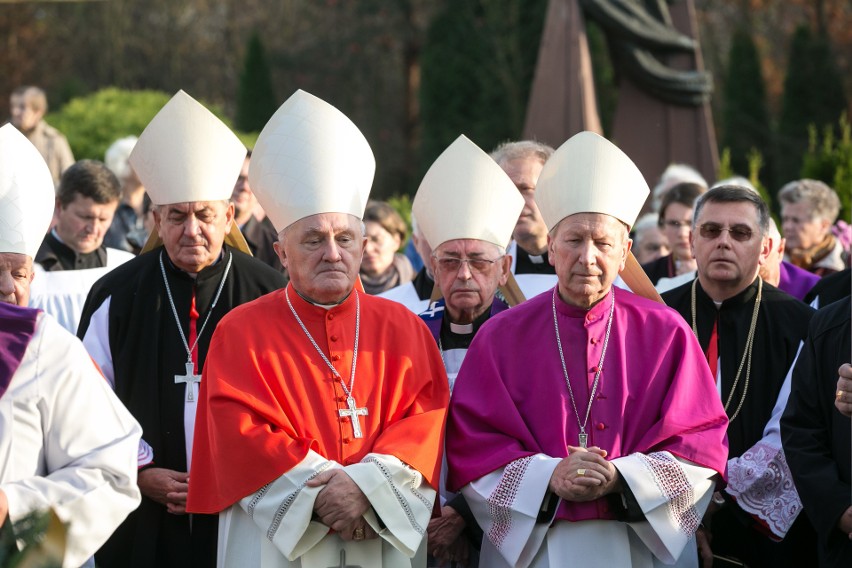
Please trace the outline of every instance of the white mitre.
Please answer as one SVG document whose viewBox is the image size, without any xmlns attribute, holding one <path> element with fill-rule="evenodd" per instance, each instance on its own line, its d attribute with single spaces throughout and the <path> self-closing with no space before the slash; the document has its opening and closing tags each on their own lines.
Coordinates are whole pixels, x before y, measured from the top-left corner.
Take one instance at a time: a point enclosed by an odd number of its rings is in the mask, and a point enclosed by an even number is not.
<svg viewBox="0 0 852 568">
<path fill-rule="evenodd" d="M 0 127 L 0 253 L 18 253 L 34 258 L 49 228 L 54 209 L 55 193 L 53 181 L 45 160 L 31 142 L 10 123 Z"/>
<path fill-rule="evenodd" d="M 369 195 L 375 171 L 375 159 L 367 141 L 355 124 L 334 106 L 302 90 L 297 90 L 274 114 L 261 132 L 253 151 L 249 169 L 249 181 L 253 192 L 276 229 L 280 231 L 302 218 L 321 213 L 346 213 L 362 219 Z"/>
<path fill-rule="evenodd" d="M 173 96 L 151 121 L 140 136 L 130 156 L 129 161 L 155 205 L 190 202 L 229 200 L 247 153 L 245 146 L 227 126 L 200 103 L 182 90 Z"/>
<path fill-rule="evenodd" d="M 595 133 L 584 131 L 573 136 L 559 147 L 544 165 L 536 186 L 535 200 L 550 231 L 565 217 L 578 213 L 600 213 L 615 217 L 630 227 L 635 221 L 650 191 L 647 183 L 638 168 L 626 154 L 609 141 Z"/>
<path fill-rule="evenodd" d="M 475 239 L 489 242 L 504 248 L 508 245 L 513 231 L 524 205 L 524 200 L 514 184 L 501 167 L 487 154 L 462 134 L 437 158 L 423 178 L 413 202 L 412 212 L 423 235 L 434 249 L 444 242 L 457 239 Z"/>
</svg>

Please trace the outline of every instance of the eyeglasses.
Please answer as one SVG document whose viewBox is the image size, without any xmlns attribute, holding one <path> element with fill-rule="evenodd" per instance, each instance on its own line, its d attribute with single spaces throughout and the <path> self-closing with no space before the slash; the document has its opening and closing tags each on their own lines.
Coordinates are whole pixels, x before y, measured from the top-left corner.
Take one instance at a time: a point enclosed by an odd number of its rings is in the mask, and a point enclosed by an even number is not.
<svg viewBox="0 0 852 568">
<path fill-rule="evenodd" d="M 742 225 L 735 225 L 731 227 L 724 227 L 716 223 L 706 223 L 699 226 L 699 233 L 701 237 L 709 240 L 713 240 L 719 237 L 723 231 L 728 231 L 733 239 L 739 242 L 745 242 L 750 241 L 754 233 L 748 226 Z"/>
<path fill-rule="evenodd" d="M 678 229 L 691 226 L 689 221 L 669 220 L 664 220 L 660 225 L 671 227 L 669 228 Z"/>
<path fill-rule="evenodd" d="M 492 266 L 495 263 L 503 257 L 502 256 L 495 259 L 473 258 L 439 257 L 435 257 L 440 269 L 449 272 L 455 272 L 459 271 L 463 263 L 467 263 L 471 271 L 482 273 L 487 272 Z"/>
</svg>

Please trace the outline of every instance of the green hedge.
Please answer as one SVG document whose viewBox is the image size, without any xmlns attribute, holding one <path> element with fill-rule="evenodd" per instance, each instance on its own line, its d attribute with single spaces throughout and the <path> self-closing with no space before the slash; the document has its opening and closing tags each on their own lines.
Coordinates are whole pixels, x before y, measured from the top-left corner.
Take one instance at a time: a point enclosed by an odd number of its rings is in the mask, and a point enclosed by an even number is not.
<svg viewBox="0 0 852 568">
<path fill-rule="evenodd" d="M 133 135 L 138 136 L 156 114 L 172 96 L 164 92 L 147 90 L 133 91 L 111 88 L 107 88 L 89 95 L 73 99 L 57 111 L 48 115 L 45 120 L 66 135 L 76 159 L 94 159 L 103 160 L 106 149 L 118 138 Z M 234 132 L 249 148 L 253 146 L 259 134 Z M 201 102 L 231 128 L 231 122 L 218 107 L 206 104 Z"/>
</svg>

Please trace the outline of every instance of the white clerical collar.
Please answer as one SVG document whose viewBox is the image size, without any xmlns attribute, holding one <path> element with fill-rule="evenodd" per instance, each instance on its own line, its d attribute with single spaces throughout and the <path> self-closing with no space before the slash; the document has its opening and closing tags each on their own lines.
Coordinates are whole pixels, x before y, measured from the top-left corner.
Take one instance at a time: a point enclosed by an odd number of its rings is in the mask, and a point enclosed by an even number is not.
<svg viewBox="0 0 852 568">
<path fill-rule="evenodd" d="M 530 260 L 533 264 L 542 264 L 546 261 L 544 259 L 544 255 L 530 255 L 532 254 L 528 255 L 528 256 Z"/>
<path fill-rule="evenodd" d="M 464 324 L 457 324 L 450 322 L 450 332 L 461 335 L 465 335 L 473 333 L 474 329 L 474 323 Z"/>
</svg>

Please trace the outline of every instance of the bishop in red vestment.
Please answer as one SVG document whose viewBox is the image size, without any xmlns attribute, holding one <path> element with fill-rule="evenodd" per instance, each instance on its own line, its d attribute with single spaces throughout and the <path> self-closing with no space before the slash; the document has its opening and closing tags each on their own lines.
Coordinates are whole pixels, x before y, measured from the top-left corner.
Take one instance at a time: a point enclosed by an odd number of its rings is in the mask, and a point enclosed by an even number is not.
<svg viewBox="0 0 852 568">
<path fill-rule="evenodd" d="M 188 511 L 220 513 L 219 566 L 425 566 L 425 532 L 433 508 L 441 460 L 442 434 L 449 396 L 447 379 L 439 352 L 426 326 L 402 305 L 363 293 L 355 284 L 365 243 L 361 218 L 372 178 L 362 172 L 373 158 L 360 133 L 338 110 L 300 90 L 284 104 L 261 135 L 252 157 L 250 180 L 261 203 L 280 232 L 275 248 L 291 277 L 289 286 L 243 306 L 222 320 L 214 334 L 204 370 L 195 432 L 193 481 L 188 498 Z M 302 156 L 290 161 L 280 139 L 297 140 L 300 151 L 341 158 L 340 178 L 335 180 L 334 165 L 317 169 L 317 162 Z M 370 179 L 358 188 L 359 172 Z M 334 148 L 347 136 L 351 143 Z"/>
</svg>

